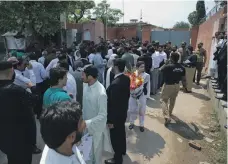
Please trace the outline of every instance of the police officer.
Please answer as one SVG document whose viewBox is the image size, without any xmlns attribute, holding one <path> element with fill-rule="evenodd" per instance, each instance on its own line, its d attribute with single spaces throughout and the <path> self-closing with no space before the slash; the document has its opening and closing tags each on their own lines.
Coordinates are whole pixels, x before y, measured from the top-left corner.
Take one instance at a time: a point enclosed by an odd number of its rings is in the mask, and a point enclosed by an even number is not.
<svg viewBox="0 0 228 164">
<path fill-rule="evenodd" d="M 179 83 L 185 76 L 185 69 L 182 65 L 178 63 L 179 58 L 179 54 L 174 52 L 170 54 L 170 61 L 165 66 L 161 67 L 160 71 L 164 72 L 163 73 L 164 80 L 164 84 L 162 88 L 161 99 L 161 104 L 165 121 L 165 125 L 166 125 L 171 121 L 170 116 L 171 115 L 175 104 L 176 98 L 178 94 L 180 88 Z"/>
<path fill-rule="evenodd" d="M 195 73 L 197 61 L 197 56 L 194 51 L 193 53 L 193 48 L 192 46 L 188 46 L 189 56 L 186 61 L 183 62 L 183 66 L 185 67 L 185 71 L 186 71 L 185 77 L 182 81 L 182 83 L 184 88 L 183 88 L 185 93 L 191 93 L 192 88 L 193 84 L 193 80 Z"/>
</svg>

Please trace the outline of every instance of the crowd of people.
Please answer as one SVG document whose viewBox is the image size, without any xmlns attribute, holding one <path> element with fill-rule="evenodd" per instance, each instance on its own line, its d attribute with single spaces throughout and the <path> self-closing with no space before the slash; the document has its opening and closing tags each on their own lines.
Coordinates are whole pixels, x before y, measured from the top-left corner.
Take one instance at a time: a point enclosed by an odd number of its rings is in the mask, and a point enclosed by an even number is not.
<svg viewBox="0 0 228 164">
<path fill-rule="evenodd" d="M 139 127 L 141 132 L 144 132 L 144 123 L 146 108 L 146 100 L 152 95 L 156 95 L 161 87 L 161 103 L 166 125 L 170 122 L 172 113 L 179 90 L 180 90 L 180 80 L 183 86 L 183 91 L 187 93 L 191 92 L 192 85 L 196 73 L 196 84 L 199 85 L 202 71 L 206 61 L 206 52 L 203 48 L 203 43 L 199 43 L 196 51 L 193 51 L 193 47 L 187 46 L 184 41 L 179 48 L 168 41 L 164 46 L 157 41 L 140 43 L 137 38 L 105 41 L 101 38 L 100 44 L 94 44 L 94 42 L 85 41 L 78 45 L 74 42 L 71 48 L 67 48 L 65 43 L 58 49 L 52 45 L 45 50 L 35 49 L 27 55 L 18 57 L 16 53 L 11 54 L 7 60 L 0 62 L 0 101 L 1 105 L 0 116 L 0 127 L 4 133 L 0 135 L 0 150 L 4 152 L 7 156 L 9 164 L 31 164 L 33 153 L 41 153 L 41 151 L 36 145 L 36 122 L 35 115 L 39 119 L 41 128 L 40 131 L 45 144 L 40 164 L 47 164 L 69 163 L 80 164 L 102 164 L 102 151 L 114 152 L 114 157 L 105 161 L 106 164 L 123 164 L 123 157 L 126 153 L 126 140 L 125 125 L 128 114 L 130 121 L 129 130 L 134 128 L 136 118 L 139 117 Z M 91 153 L 89 155 L 89 159 L 85 160 L 75 144 L 80 144 L 81 138 L 87 134 L 93 137 Z M 142 81 L 141 89 L 136 92 L 132 92 L 132 80 L 126 73 L 133 73 L 141 77 Z"/>
<path fill-rule="evenodd" d="M 216 96 L 216 98 L 221 99 L 225 101 L 227 101 L 227 35 L 223 32 L 216 32 L 215 35 L 215 37 L 213 37 L 211 51 L 211 55 L 209 65 L 208 73 L 208 77 L 210 77 L 212 78 L 213 88 L 214 88 L 216 93 L 221 93 L 224 95 L 220 96 Z M 227 107 L 227 103 L 224 104 L 224 106 Z"/>
</svg>

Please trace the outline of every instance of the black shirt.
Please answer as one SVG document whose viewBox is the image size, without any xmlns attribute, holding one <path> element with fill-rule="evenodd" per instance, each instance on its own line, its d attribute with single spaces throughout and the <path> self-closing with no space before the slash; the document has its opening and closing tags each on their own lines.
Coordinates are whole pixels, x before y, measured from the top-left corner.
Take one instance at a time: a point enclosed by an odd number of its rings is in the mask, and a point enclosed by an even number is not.
<svg viewBox="0 0 228 164">
<path fill-rule="evenodd" d="M 160 70 L 163 72 L 164 79 L 164 83 L 169 85 L 176 84 L 180 82 L 183 76 L 185 76 L 185 69 L 182 65 L 178 63 L 174 64 L 172 63 L 170 63 L 166 65 Z"/>
<path fill-rule="evenodd" d="M 31 147 L 34 143 L 33 139 L 34 131 L 36 127 L 33 111 L 33 107 L 36 103 L 38 99 L 24 89 L 19 86 L 15 85 L 12 81 L 8 80 L 0 80 L 0 102 L 1 106 L 0 111 L 0 128 L 2 132 L 0 136 L 0 150 L 7 154 L 22 151 L 26 149 L 26 147 Z"/>
<path fill-rule="evenodd" d="M 145 72 L 149 74 L 150 74 L 150 71 L 152 67 L 152 59 L 150 55 L 148 54 L 143 54 L 145 55 L 139 56 L 140 57 L 136 60 L 139 61 L 143 61 L 145 64 Z"/>
</svg>

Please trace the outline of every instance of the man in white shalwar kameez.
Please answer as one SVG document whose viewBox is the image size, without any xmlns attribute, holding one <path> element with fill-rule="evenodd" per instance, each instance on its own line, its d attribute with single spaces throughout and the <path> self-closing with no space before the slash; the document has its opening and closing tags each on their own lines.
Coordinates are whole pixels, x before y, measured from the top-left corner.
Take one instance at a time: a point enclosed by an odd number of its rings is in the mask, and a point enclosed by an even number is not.
<svg viewBox="0 0 228 164">
<path fill-rule="evenodd" d="M 219 39 L 218 36 L 219 38 L 219 32 L 217 32 L 216 31 L 215 36 L 212 41 L 211 49 L 210 53 L 211 52 L 210 58 L 209 61 L 209 66 L 207 75 L 211 77 L 218 78 L 217 67 L 217 61 L 213 60 L 214 56 L 215 51 L 216 52 Z"/>
<path fill-rule="evenodd" d="M 83 115 L 83 119 L 85 122 L 85 134 L 88 133 L 93 136 L 93 142 L 92 149 L 90 153 L 90 160 L 85 162 L 88 164 L 102 164 L 102 155 L 103 151 L 112 152 L 112 150 L 109 133 L 108 129 L 106 125 L 107 121 L 107 98 L 106 91 L 104 87 L 97 79 L 98 75 L 98 71 L 96 67 L 89 65 L 90 66 L 85 66 L 82 76 L 84 84 L 83 85 L 83 110 L 82 108 Z"/>
</svg>

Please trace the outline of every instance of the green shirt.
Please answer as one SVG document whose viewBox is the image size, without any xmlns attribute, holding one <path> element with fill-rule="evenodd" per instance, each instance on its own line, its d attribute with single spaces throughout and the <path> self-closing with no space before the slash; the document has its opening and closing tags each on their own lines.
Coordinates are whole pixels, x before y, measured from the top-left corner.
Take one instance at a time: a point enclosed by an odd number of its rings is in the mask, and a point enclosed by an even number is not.
<svg viewBox="0 0 228 164">
<path fill-rule="evenodd" d="M 60 88 L 50 88 L 44 93 L 43 102 L 43 106 L 46 107 L 47 107 L 57 102 L 64 101 L 70 101 L 71 99 L 69 95 L 64 90 Z"/>
</svg>

